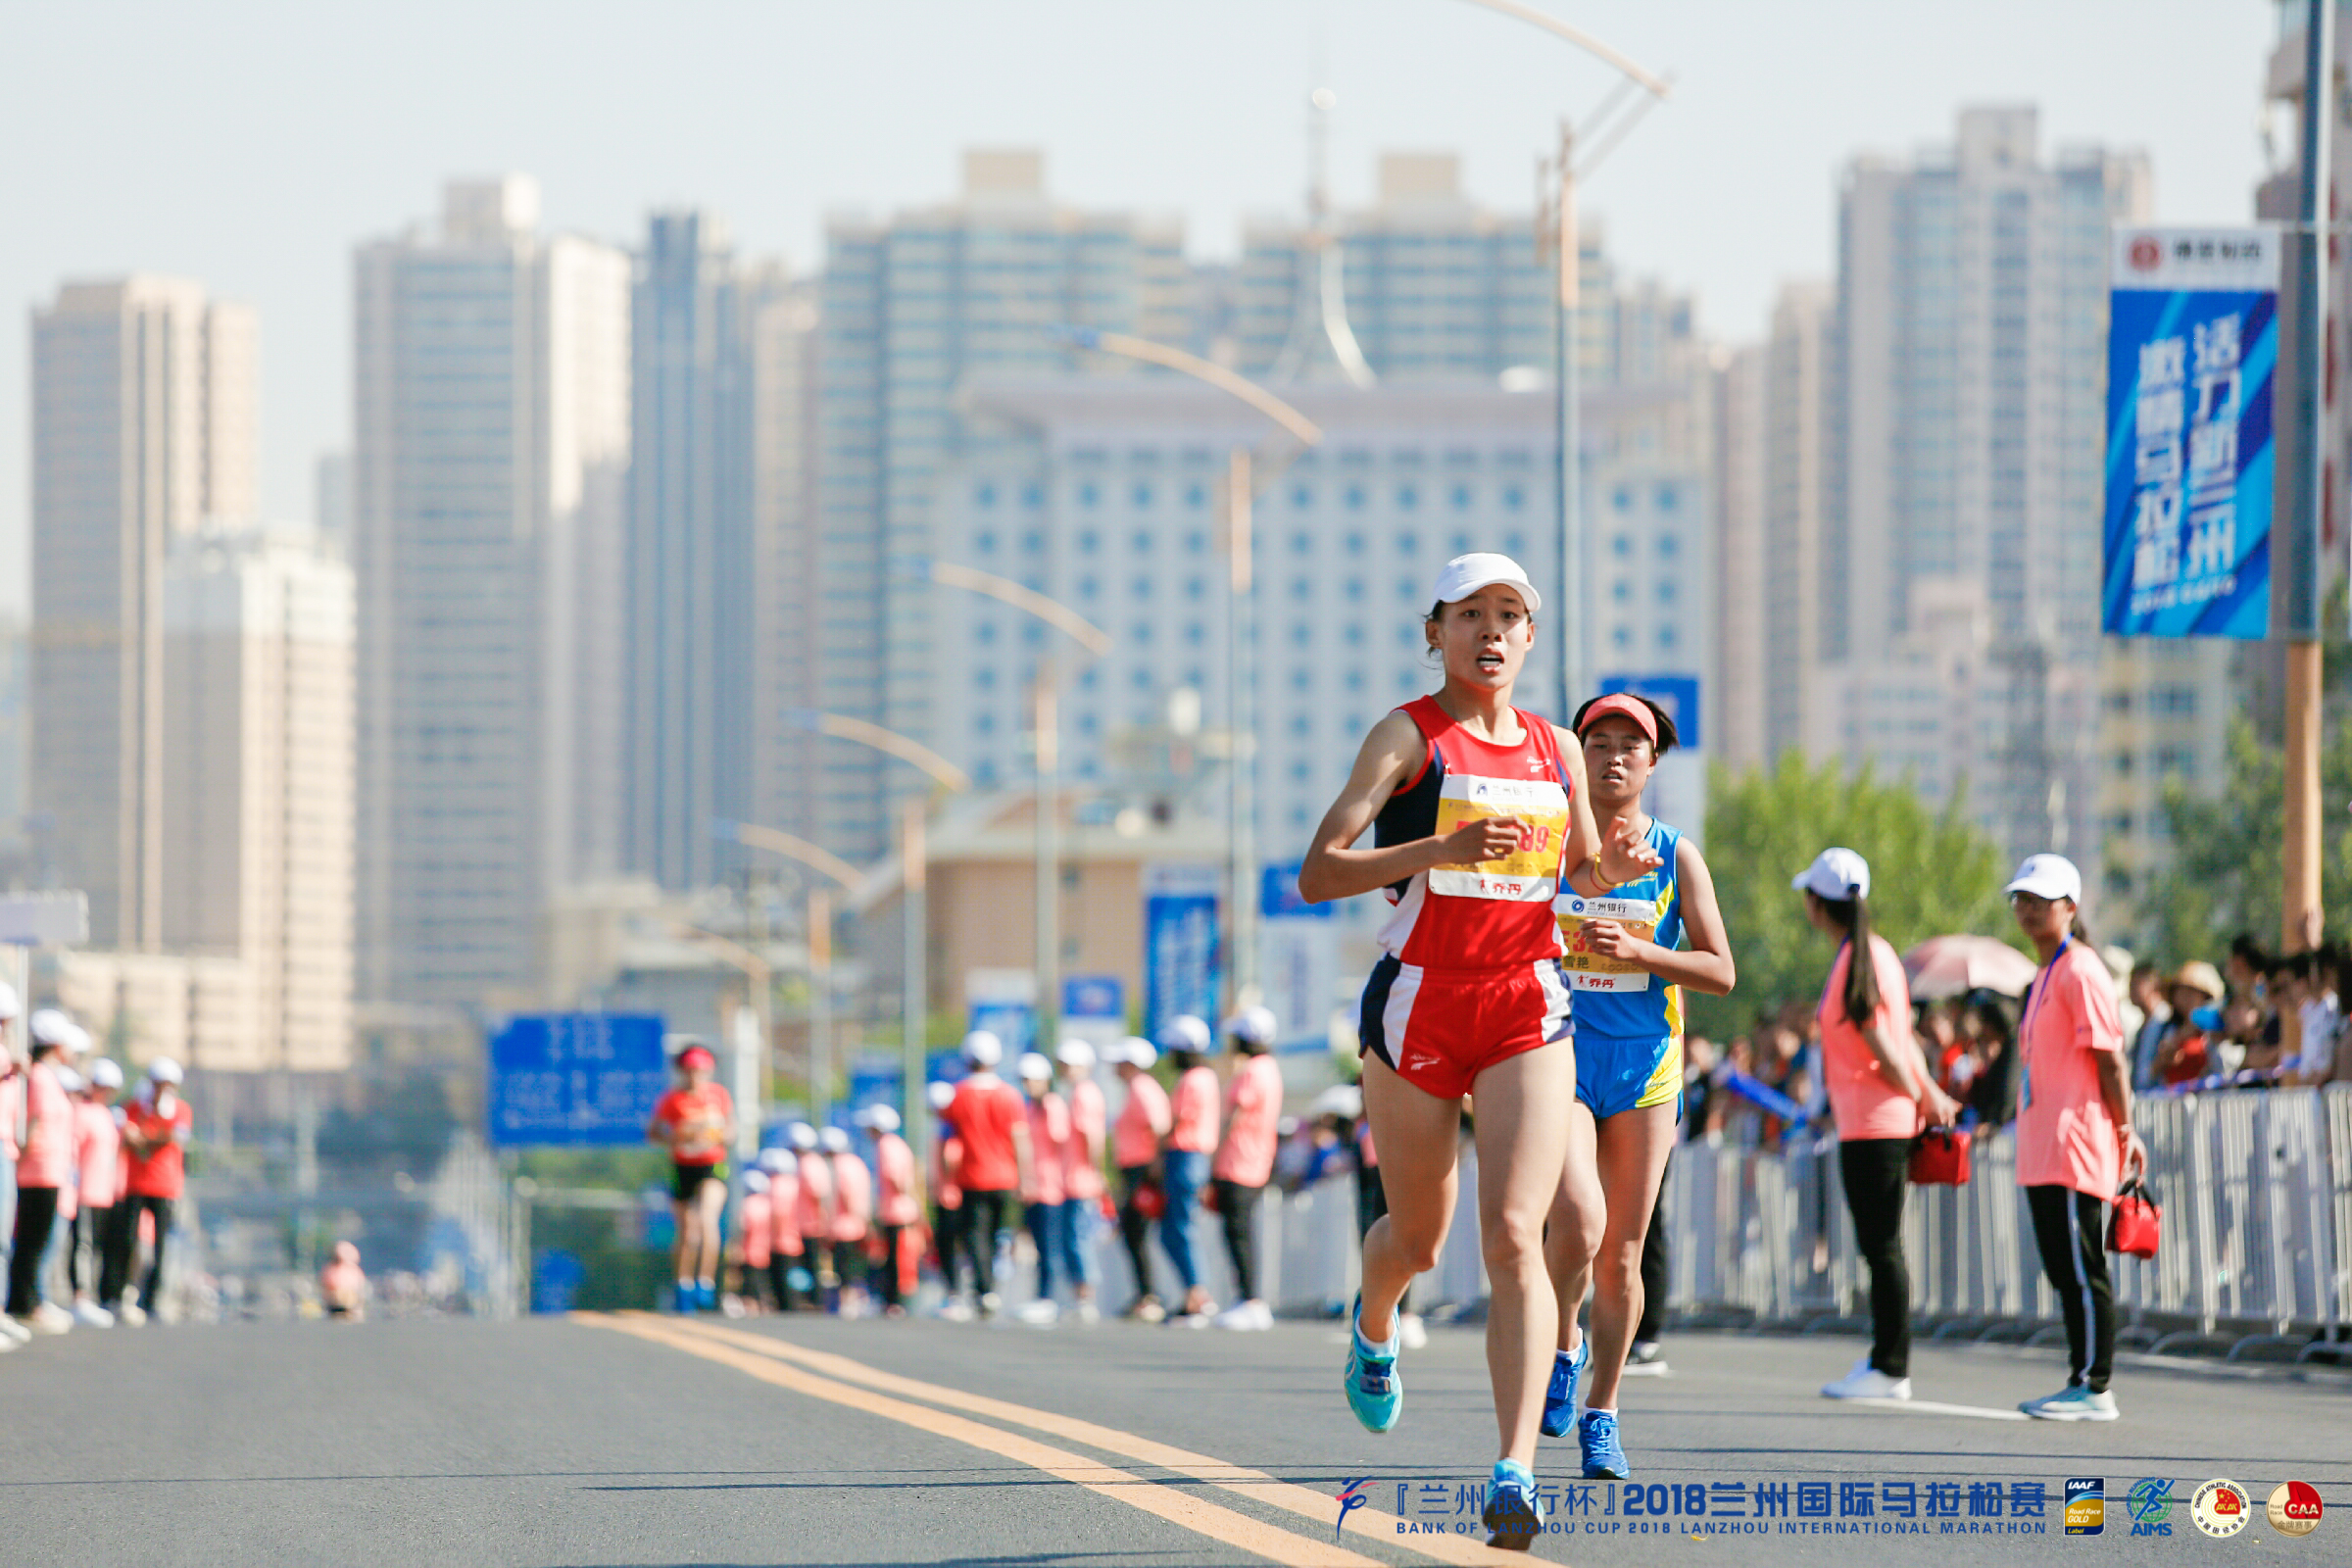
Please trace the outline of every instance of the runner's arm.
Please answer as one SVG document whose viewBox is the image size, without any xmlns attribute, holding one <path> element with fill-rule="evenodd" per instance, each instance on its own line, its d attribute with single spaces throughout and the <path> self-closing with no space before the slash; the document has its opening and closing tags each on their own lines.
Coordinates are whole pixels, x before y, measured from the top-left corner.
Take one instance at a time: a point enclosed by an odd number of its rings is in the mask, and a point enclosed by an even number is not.
<svg viewBox="0 0 2352 1568">
<path fill-rule="evenodd" d="M 1554 743 L 1571 779 L 1569 838 L 1565 860 L 1567 885 L 1586 897 L 1603 897 L 1616 886 L 1640 878 L 1663 862 L 1627 821 L 1605 846 L 1592 815 L 1582 743 L 1569 731 L 1553 725 Z M 1594 855 L 1600 856 L 1600 873 L 1605 882 L 1593 876 Z"/>
<path fill-rule="evenodd" d="M 1351 848 L 1371 826 L 1384 806 L 1422 764 L 1428 745 L 1414 721 L 1400 710 L 1385 716 L 1366 737 L 1349 778 L 1311 839 L 1298 878 L 1300 897 L 1308 903 L 1323 903 L 1376 891 L 1442 864 L 1472 864 L 1500 858 L 1519 848 L 1521 824 L 1517 817 L 1499 816 L 1476 819 L 1449 835 L 1374 849 Z"/>
<path fill-rule="evenodd" d="M 1632 936 L 1620 921 L 1590 921 L 1585 939 L 1595 952 L 1633 963 L 1672 984 L 1713 995 L 1729 995 L 1736 983 L 1735 965 L 1709 871 L 1697 847 L 1686 838 L 1677 845 L 1677 876 L 1684 907 L 1684 929 L 1690 947 L 1675 951 Z"/>
</svg>

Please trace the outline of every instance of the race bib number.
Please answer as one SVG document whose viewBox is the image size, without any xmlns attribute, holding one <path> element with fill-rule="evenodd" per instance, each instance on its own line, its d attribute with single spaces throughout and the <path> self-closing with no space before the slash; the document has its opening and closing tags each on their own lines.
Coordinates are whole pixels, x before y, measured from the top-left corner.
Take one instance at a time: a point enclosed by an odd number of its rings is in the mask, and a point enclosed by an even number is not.
<svg viewBox="0 0 2352 1568">
<path fill-rule="evenodd" d="M 1618 922 L 1637 940 L 1653 940 L 1660 911 L 1653 901 L 1616 898 L 1589 898 L 1567 891 L 1553 904 L 1564 943 L 1561 962 L 1572 990 L 1620 993 L 1647 992 L 1652 976 L 1629 960 L 1606 956 L 1591 949 L 1589 921 L 1609 920 Z"/>
<path fill-rule="evenodd" d="M 1462 866 L 1439 866 L 1428 872 L 1431 893 L 1506 902 L 1540 902 L 1553 899 L 1568 830 L 1569 805 L 1565 790 L 1554 780 L 1519 780 L 1450 774 L 1444 781 L 1438 809 L 1437 836 L 1444 837 L 1472 822 L 1504 815 L 1520 819 L 1519 847 L 1494 859 Z"/>
</svg>

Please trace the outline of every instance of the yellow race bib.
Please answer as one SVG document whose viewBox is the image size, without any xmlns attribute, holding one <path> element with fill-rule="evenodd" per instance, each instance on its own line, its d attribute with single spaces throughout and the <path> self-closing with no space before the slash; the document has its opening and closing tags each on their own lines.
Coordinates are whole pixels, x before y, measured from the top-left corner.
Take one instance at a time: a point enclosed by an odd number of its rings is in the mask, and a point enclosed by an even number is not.
<svg viewBox="0 0 2352 1568">
<path fill-rule="evenodd" d="M 1554 897 L 1569 825 L 1569 797 L 1556 779 L 1509 779 L 1450 773 L 1443 781 L 1437 816 L 1436 834 L 1442 838 L 1472 822 L 1499 816 L 1518 817 L 1522 823 L 1519 846 L 1498 858 L 1462 866 L 1439 866 L 1429 872 L 1428 888 L 1433 894 L 1512 902 L 1549 901 Z"/>
</svg>

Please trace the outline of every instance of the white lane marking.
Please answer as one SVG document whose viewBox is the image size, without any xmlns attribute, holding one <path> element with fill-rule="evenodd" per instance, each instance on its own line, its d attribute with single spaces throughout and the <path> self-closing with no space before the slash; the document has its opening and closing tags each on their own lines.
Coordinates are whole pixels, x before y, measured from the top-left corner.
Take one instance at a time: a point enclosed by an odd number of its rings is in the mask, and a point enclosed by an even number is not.
<svg viewBox="0 0 2352 1568">
<path fill-rule="evenodd" d="M 1860 1397 L 1838 1401 L 1847 1405 L 1901 1412 L 1946 1415 L 1994 1420 L 2025 1421 L 2031 1418 L 2018 1409 L 2003 1409 L 1930 1401 Z"/>
</svg>

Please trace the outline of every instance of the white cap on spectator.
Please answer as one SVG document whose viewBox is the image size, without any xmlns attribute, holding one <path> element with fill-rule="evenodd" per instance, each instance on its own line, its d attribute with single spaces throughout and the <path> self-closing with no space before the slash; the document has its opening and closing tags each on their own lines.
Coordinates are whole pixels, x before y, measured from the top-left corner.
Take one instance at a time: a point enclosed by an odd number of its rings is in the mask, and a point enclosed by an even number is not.
<svg viewBox="0 0 2352 1568">
<path fill-rule="evenodd" d="M 1108 1054 L 1113 1063 L 1122 1062 L 1148 1071 L 1157 1060 L 1157 1051 L 1151 1041 L 1138 1037 L 1128 1037 L 1109 1048 Z"/>
<path fill-rule="evenodd" d="M 175 1085 L 182 1082 L 182 1070 L 175 1060 L 168 1056 L 158 1056 L 148 1065 L 148 1076 L 154 1083 Z"/>
<path fill-rule="evenodd" d="M 77 1023 L 72 1023 L 70 1019 L 71 1033 L 65 1048 L 69 1054 L 77 1056 L 88 1054 L 93 1048 L 94 1042 L 88 1031 Z"/>
<path fill-rule="evenodd" d="M 1493 553 L 1471 553 L 1453 558 L 1442 568 L 1433 588 L 1433 600 L 1440 605 L 1461 602 L 1485 587 L 1499 584 L 1514 588 L 1521 596 L 1528 612 L 1533 615 L 1542 610 L 1542 599 L 1523 568 L 1510 557 Z"/>
<path fill-rule="evenodd" d="M 13 986 L 5 981 L 0 981 L 0 1022 L 12 1020 L 20 1016 L 22 1009 L 21 998 Z"/>
<path fill-rule="evenodd" d="M 927 1086 L 926 1097 L 931 1109 L 936 1112 L 946 1110 L 955 1098 L 955 1086 L 951 1083 L 936 1081 Z"/>
<path fill-rule="evenodd" d="M 1093 1046 L 1083 1039 L 1074 1038 L 1061 1042 L 1058 1046 L 1055 1054 L 1057 1060 L 1082 1072 L 1089 1070 L 1096 1064 L 1097 1054 Z"/>
<path fill-rule="evenodd" d="M 2022 892 L 2049 901 L 2065 899 L 2080 905 L 2082 891 L 2081 873 L 2073 861 L 2059 855 L 2046 853 L 2030 856 L 2003 891 L 2010 896 Z"/>
<path fill-rule="evenodd" d="M 1031 1052 L 1023 1054 L 1017 1064 L 1018 1076 L 1025 1081 L 1036 1079 L 1051 1079 L 1054 1070 L 1052 1061 L 1042 1054 Z"/>
<path fill-rule="evenodd" d="M 1870 886 L 1870 868 L 1863 857 L 1850 849 L 1835 847 L 1822 851 L 1806 871 L 1792 879 L 1793 889 L 1811 892 L 1826 901 L 1842 902 L 1868 897 Z"/>
<path fill-rule="evenodd" d="M 1205 1054 L 1213 1050 L 1214 1040 L 1208 1025 L 1203 1019 L 1188 1013 L 1176 1015 L 1168 1020 L 1159 1033 L 1157 1044 L 1161 1049 Z"/>
<path fill-rule="evenodd" d="M 794 1149 L 803 1152 L 815 1150 L 819 1143 L 818 1134 L 810 1124 L 805 1121 L 795 1121 L 788 1126 L 786 1136 Z"/>
<path fill-rule="evenodd" d="M 841 1153 L 850 1152 L 852 1146 L 848 1132 L 840 1127 L 829 1126 L 821 1130 L 819 1140 L 821 1149 L 827 1153 Z"/>
<path fill-rule="evenodd" d="M 1250 1045 L 1270 1047 L 1275 1043 L 1279 1028 L 1277 1019 L 1271 1009 L 1260 1004 L 1244 1008 L 1225 1021 L 1224 1031 L 1227 1035 Z"/>
<path fill-rule="evenodd" d="M 118 1090 L 123 1085 L 123 1075 L 120 1065 L 111 1058 L 101 1057 L 91 1065 L 90 1080 L 95 1087 L 106 1090 Z"/>
<path fill-rule="evenodd" d="M 769 1149 L 761 1151 L 758 1162 L 759 1168 L 770 1176 L 788 1175 L 797 1173 L 798 1158 L 791 1151 L 782 1149 Z"/>
<path fill-rule="evenodd" d="M 860 1125 L 864 1126 L 877 1134 L 896 1133 L 902 1125 L 897 1110 L 887 1105 L 873 1105 L 861 1113 Z"/>
<path fill-rule="evenodd" d="M 976 1030 L 966 1035 L 962 1043 L 961 1053 L 965 1060 L 976 1068 L 994 1068 L 1002 1061 L 1004 1051 L 1003 1042 L 992 1031 Z"/>
<path fill-rule="evenodd" d="M 72 1021 L 65 1013 L 55 1008 L 38 1008 L 33 1011 L 27 1021 L 27 1030 L 30 1041 L 37 1046 L 47 1046 L 64 1049 L 71 1040 L 74 1028 Z"/>
<path fill-rule="evenodd" d="M 764 1171 L 758 1167 L 744 1172 L 742 1179 L 744 1189 L 747 1193 L 760 1194 L 766 1193 L 768 1186 L 768 1178 Z"/>
</svg>

